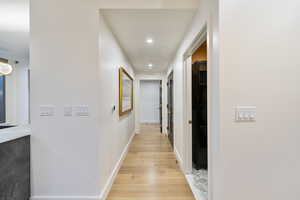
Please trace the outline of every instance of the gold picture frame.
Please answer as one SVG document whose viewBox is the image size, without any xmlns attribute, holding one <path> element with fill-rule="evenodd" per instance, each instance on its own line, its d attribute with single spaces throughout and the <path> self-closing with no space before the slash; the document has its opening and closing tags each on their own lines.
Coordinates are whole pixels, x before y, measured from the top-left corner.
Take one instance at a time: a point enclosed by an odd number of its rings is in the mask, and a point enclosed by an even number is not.
<svg viewBox="0 0 300 200">
<path fill-rule="evenodd" d="M 124 68 L 120 67 L 119 70 L 119 116 L 122 116 L 132 111 L 133 109 L 133 78 L 128 74 Z"/>
</svg>

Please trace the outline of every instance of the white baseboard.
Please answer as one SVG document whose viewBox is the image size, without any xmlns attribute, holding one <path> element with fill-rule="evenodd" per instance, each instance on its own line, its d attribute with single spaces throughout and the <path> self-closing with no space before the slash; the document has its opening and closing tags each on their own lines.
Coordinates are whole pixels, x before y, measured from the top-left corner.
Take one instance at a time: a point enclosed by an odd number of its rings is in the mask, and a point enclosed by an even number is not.
<svg viewBox="0 0 300 200">
<path fill-rule="evenodd" d="M 180 167 L 180 168 L 184 173 L 183 163 L 182 159 L 180 155 L 175 146 L 174 147 L 174 152 L 176 156 L 176 158 Z"/>
<path fill-rule="evenodd" d="M 133 133 L 127 144 L 124 149 L 116 165 L 108 179 L 103 190 L 99 196 L 34 196 L 29 199 L 32 200 L 105 200 L 107 197 L 110 191 L 116 177 L 119 171 L 128 152 L 129 148 L 130 145 L 135 135 L 135 133 Z"/>
<path fill-rule="evenodd" d="M 181 157 L 179 153 L 176 148 L 175 146 L 174 148 L 174 152 L 176 156 L 176 158 L 180 167 L 181 171 L 185 174 L 185 177 L 191 189 L 196 200 L 206 200 L 201 193 L 194 185 L 193 180 L 193 176 L 191 175 L 186 175 L 183 169 L 184 169 L 183 166 L 183 162 Z"/>
<path fill-rule="evenodd" d="M 101 200 L 99 196 L 33 196 L 35 197 L 31 197 L 30 200 Z"/>
<path fill-rule="evenodd" d="M 123 151 L 120 158 L 115 167 L 106 183 L 104 188 L 100 195 L 100 200 L 105 200 L 107 197 L 110 191 L 116 177 L 123 163 L 124 159 L 125 159 L 129 149 L 131 143 L 135 135 L 135 133 L 133 133 L 129 141 Z"/>
</svg>

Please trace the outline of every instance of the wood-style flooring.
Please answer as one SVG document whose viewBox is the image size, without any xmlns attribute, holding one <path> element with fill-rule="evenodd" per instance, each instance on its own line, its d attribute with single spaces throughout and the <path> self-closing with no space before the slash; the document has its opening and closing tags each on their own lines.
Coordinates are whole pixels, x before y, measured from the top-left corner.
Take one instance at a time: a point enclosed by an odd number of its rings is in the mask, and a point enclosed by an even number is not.
<svg viewBox="0 0 300 200">
<path fill-rule="evenodd" d="M 141 128 L 141 134 L 136 135 L 133 140 L 128 153 L 120 170 L 109 194 L 107 200 L 195 200 L 190 188 L 184 176 L 176 162 L 176 159 L 169 142 L 167 136 L 160 134 L 158 126 L 144 124 Z"/>
</svg>

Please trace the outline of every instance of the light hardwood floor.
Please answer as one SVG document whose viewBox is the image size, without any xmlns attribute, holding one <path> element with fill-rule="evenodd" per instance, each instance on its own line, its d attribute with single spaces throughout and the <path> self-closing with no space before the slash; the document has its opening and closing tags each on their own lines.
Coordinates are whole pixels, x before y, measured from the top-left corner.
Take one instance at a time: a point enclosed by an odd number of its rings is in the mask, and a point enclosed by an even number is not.
<svg viewBox="0 0 300 200">
<path fill-rule="evenodd" d="M 119 172 L 108 196 L 107 200 L 194 200 L 194 198 L 190 188 L 184 176 L 176 162 L 176 159 L 167 137 L 159 133 L 159 127 L 151 125 L 142 125 L 141 130 L 141 134 L 135 136 L 131 145 L 127 156 Z"/>
</svg>

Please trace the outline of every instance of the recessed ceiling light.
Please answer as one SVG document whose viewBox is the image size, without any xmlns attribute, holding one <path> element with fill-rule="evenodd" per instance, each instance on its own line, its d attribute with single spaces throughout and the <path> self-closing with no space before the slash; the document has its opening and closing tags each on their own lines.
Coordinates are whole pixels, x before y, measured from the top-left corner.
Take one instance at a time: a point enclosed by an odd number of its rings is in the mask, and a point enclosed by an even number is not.
<svg viewBox="0 0 300 200">
<path fill-rule="evenodd" d="M 153 67 L 153 64 L 150 63 L 149 65 L 148 63 L 148 67 L 151 68 Z"/>
<path fill-rule="evenodd" d="M 152 38 L 149 38 L 145 41 L 149 44 L 152 44 L 154 42 Z"/>
</svg>

